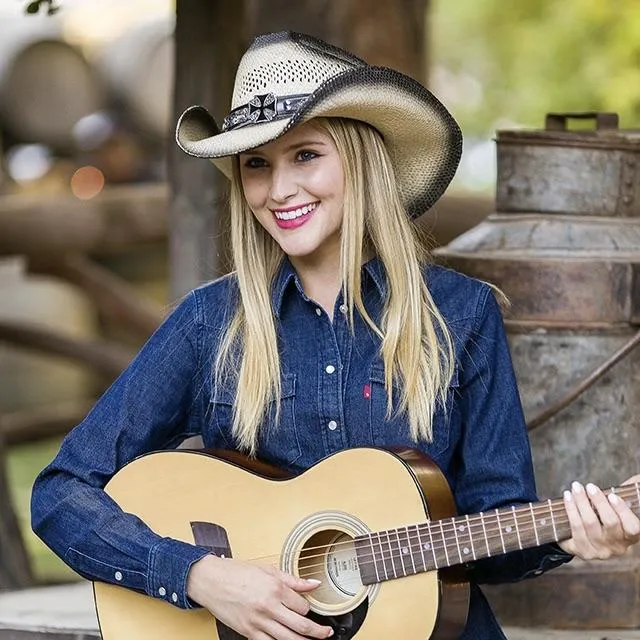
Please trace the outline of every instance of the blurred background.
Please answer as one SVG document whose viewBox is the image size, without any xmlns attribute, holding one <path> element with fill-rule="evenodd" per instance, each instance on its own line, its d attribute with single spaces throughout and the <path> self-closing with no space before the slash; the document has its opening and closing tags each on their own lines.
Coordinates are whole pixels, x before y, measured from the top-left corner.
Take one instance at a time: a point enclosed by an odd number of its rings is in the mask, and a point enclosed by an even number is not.
<svg viewBox="0 0 640 640">
<path fill-rule="evenodd" d="M 174 33 L 176 5 L 167 0 L 61 0 L 56 15 L 46 15 L 46 4 L 36 15 L 26 15 L 27 1 L 0 0 L 0 451 L 11 504 L 0 501 L 0 519 L 8 523 L 12 504 L 28 556 L 30 580 L 44 584 L 74 577 L 30 532 L 28 512 L 30 488 L 36 473 L 51 459 L 63 434 L 85 414 L 91 403 L 123 366 L 185 287 L 172 286 L 168 214 L 175 106 L 174 89 Z M 498 129 L 542 128 L 547 111 L 616 111 L 626 129 L 640 124 L 640 14 L 636 0 L 529 0 L 520 3 L 495 0 L 387 1 L 383 10 L 370 10 L 378 2 L 299 1 L 294 3 L 247 0 L 244 26 L 233 25 L 246 45 L 254 34 L 283 26 L 301 30 L 322 20 L 324 38 L 350 47 L 372 62 L 398 67 L 422 81 L 448 106 L 462 126 L 466 141 L 461 167 L 446 197 L 424 218 L 437 245 L 445 243 L 476 224 L 493 210 L 496 175 L 495 133 Z M 224 259 L 200 272 L 199 281 L 217 276 Z"/>
</svg>

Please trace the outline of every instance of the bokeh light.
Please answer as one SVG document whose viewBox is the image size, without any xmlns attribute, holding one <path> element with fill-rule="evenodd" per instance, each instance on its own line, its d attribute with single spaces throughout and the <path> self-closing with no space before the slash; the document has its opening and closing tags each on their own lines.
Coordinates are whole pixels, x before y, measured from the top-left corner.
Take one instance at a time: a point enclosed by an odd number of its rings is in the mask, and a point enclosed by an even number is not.
<svg viewBox="0 0 640 640">
<path fill-rule="evenodd" d="M 84 200 L 88 200 L 98 195 L 103 189 L 105 182 L 104 175 L 98 168 L 91 166 L 85 166 L 78 169 L 73 175 L 70 182 L 71 192 L 79 199 Z"/>
</svg>

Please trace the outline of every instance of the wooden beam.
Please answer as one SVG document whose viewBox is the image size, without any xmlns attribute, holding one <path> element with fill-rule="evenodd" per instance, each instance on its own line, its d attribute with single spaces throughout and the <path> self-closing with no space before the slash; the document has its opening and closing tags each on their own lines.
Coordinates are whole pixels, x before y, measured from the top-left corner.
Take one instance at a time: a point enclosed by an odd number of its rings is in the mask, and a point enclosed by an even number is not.
<svg viewBox="0 0 640 640">
<path fill-rule="evenodd" d="M 56 257 L 62 252 L 71 251 L 96 254 L 105 254 L 144 243 L 158 242 L 166 238 L 166 216 L 168 200 L 168 186 L 162 182 L 150 185 L 108 188 L 93 200 L 81 201 L 73 197 L 50 197 L 18 195 L 0 197 L 0 255 L 32 255 L 41 257 L 50 256 Z"/>
<path fill-rule="evenodd" d="M 69 431 L 85 417 L 95 403 L 95 399 L 85 399 L 65 402 L 17 411 L 0 415 L 0 440 L 4 441 L 7 447 L 38 441 L 53 437 L 66 435 Z"/>
<path fill-rule="evenodd" d="M 146 339 L 159 325 L 163 317 L 162 307 L 150 300 L 141 297 L 138 291 L 126 281 L 81 254 L 68 254 L 55 261 L 43 262 L 34 257 L 29 261 L 29 272 L 34 273 L 42 273 L 55 276 L 79 287 L 89 298 L 104 317 L 127 329 L 132 329 Z"/>
<path fill-rule="evenodd" d="M 91 340 L 82 340 L 63 335 L 49 329 L 37 326 L 27 326 L 23 323 L 0 320 L 0 342 L 5 342 L 42 353 L 66 358 L 85 365 L 111 379 L 117 377 L 128 364 L 134 355 L 119 345 L 105 341 Z"/>
</svg>

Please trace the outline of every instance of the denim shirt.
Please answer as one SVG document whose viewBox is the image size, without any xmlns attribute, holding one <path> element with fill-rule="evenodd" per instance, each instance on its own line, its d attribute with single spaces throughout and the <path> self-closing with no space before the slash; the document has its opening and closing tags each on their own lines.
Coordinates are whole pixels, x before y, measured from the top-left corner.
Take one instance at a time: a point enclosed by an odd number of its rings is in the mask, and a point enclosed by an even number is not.
<svg viewBox="0 0 640 640">
<path fill-rule="evenodd" d="M 529 444 L 500 310 L 490 286 L 437 265 L 426 267 L 423 273 L 433 298 L 452 333 L 456 361 L 446 409 L 437 409 L 433 421 L 433 442 L 416 444 L 410 439 L 406 416 L 394 414 L 387 420 L 383 362 L 379 354 L 380 340 L 356 312 L 351 332 L 341 294 L 336 301 L 332 317 L 304 294 L 299 278 L 286 258 L 273 285 L 272 301 L 281 348 L 282 401 L 279 425 L 269 418 L 259 436 L 259 458 L 298 473 L 331 454 L 348 447 L 408 446 L 421 449 L 437 463 L 449 482 L 461 515 L 537 500 Z M 116 471 L 135 457 L 154 450 L 173 448 L 189 436 L 201 435 L 207 448 L 235 448 L 231 430 L 233 387 L 213 389 L 212 368 L 221 333 L 238 298 L 237 280 L 231 274 L 194 290 L 177 307 L 81 423 L 65 439 L 55 460 L 37 477 L 32 494 L 32 524 L 35 532 L 81 576 L 125 586 L 186 609 L 192 605 L 186 594 L 186 578 L 191 565 L 210 550 L 156 534 L 134 515 L 124 513 L 102 489 Z M 548 545 L 482 560 L 470 565 L 471 603 L 464 638 L 493 640 L 504 637 L 477 584 L 515 581 L 539 574 L 572 558 L 555 545 Z M 363 266 L 362 289 L 364 303 L 373 320 L 380 323 L 387 286 L 382 262 L 375 258 Z"/>
</svg>

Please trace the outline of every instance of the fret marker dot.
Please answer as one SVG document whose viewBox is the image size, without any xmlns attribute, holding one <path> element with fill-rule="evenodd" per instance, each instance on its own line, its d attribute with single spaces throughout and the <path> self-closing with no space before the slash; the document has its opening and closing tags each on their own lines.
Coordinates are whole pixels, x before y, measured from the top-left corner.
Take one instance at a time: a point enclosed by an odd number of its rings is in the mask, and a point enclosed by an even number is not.
<svg viewBox="0 0 640 640">
<path fill-rule="evenodd" d="M 423 546 L 424 549 L 426 550 L 430 550 L 431 547 L 429 543 L 425 543 Z"/>
<path fill-rule="evenodd" d="M 507 533 L 510 533 L 512 530 L 513 529 L 509 526 L 508 525 L 505 529 L 506 534 Z"/>
<path fill-rule="evenodd" d="M 463 532 L 465 529 L 464 525 L 460 525 L 459 527 L 459 531 Z"/>
<path fill-rule="evenodd" d="M 464 547 L 463 549 L 463 553 L 466 555 L 470 553 L 470 549 L 468 547 Z"/>
<path fill-rule="evenodd" d="M 544 526 L 546 525 L 546 519 L 542 519 L 540 522 L 541 525 Z"/>
<path fill-rule="evenodd" d="M 406 555 L 409 553 L 409 549 L 407 547 L 403 547 L 405 548 L 402 548 L 402 552 L 405 556 Z"/>
</svg>

